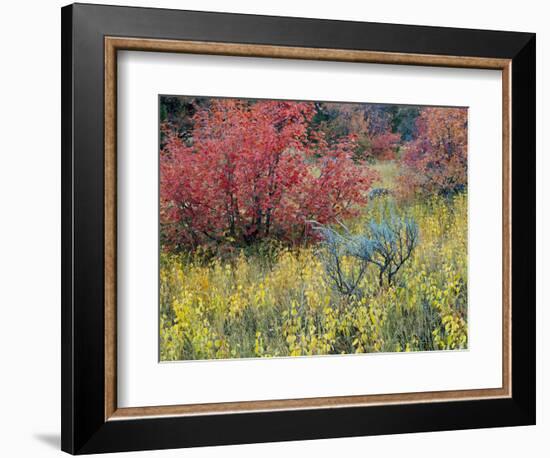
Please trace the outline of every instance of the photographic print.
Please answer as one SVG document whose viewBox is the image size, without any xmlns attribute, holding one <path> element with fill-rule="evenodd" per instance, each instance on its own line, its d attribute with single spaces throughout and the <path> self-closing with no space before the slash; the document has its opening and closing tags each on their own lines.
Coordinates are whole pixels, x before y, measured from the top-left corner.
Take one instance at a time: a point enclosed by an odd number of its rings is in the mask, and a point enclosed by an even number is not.
<svg viewBox="0 0 550 458">
<path fill-rule="evenodd" d="M 274 100 L 163 95 L 159 96 L 159 235 L 159 293 L 160 361 L 169 361 L 453 350 L 468 348 L 468 257 L 467 108 L 317 101 Z"/>
</svg>

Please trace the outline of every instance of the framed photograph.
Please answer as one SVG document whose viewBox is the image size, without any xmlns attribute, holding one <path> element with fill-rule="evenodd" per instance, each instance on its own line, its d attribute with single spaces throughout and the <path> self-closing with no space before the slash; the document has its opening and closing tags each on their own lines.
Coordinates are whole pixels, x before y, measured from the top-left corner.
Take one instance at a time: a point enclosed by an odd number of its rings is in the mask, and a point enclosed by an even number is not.
<svg viewBox="0 0 550 458">
<path fill-rule="evenodd" d="M 535 424 L 535 34 L 523 33 L 75 4 L 62 10 L 62 450 L 77 454 Z"/>
</svg>

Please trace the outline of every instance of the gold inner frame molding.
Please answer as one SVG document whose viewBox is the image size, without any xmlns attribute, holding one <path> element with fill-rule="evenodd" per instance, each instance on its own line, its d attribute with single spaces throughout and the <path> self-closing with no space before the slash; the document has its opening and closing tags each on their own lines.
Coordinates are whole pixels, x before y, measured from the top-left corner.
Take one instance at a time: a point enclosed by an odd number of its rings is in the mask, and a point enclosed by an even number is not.
<svg viewBox="0 0 550 458">
<path fill-rule="evenodd" d="M 104 267 L 105 281 L 105 352 L 104 409 L 106 421 L 125 420 L 156 416 L 180 416 L 239 413 L 266 411 L 331 408 L 429 402 L 470 400 L 511 397 L 511 342 L 511 93 L 511 60 L 505 59 L 378 52 L 357 50 L 329 49 L 205 42 L 112 37 L 104 37 L 104 88 L 104 167 L 105 263 Z M 503 234 L 502 257 L 503 261 L 502 270 L 502 376 L 503 384 L 501 388 L 371 395 L 361 395 L 275 400 L 119 408 L 117 404 L 117 293 L 116 270 L 117 224 L 116 220 L 117 206 L 117 123 L 117 54 L 119 50 L 255 57 L 409 65 L 489 69 L 500 70 L 502 74 L 502 227 Z"/>
</svg>

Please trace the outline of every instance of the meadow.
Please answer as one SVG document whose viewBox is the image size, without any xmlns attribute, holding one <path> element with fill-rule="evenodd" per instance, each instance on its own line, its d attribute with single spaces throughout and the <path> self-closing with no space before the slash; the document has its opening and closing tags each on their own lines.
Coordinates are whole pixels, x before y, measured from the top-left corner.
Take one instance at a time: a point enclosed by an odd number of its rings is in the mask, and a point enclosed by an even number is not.
<svg viewBox="0 0 550 458">
<path fill-rule="evenodd" d="M 467 233 L 467 190 L 461 185 L 449 192 L 423 191 L 411 184 L 411 167 L 403 160 L 404 150 L 397 145 L 395 156 L 370 157 L 361 167 L 367 167 L 372 178 L 368 183 L 369 193 L 349 207 L 354 211 L 323 220 L 320 216 L 307 220 L 308 235 L 295 236 L 295 221 L 269 236 L 250 239 L 257 226 L 243 230 L 240 243 L 230 225 L 219 232 L 226 238 L 209 233 L 202 243 L 191 244 L 189 222 L 184 228 L 188 237 L 180 246 L 173 241 L 181 241 L 181 232 L 165 231 L 165 244 L 160 255 L 160 357 L 162 361 L 263 357 L 278 357 L 383 352 L 402 352 L 464 349 L 468 346 Z M 321 176 L 317 163 L 309 160 L 308 167 L 312 175 Z M 403 182 L 410 188 L 415 192 L 403 192 Z M 183 219 L 180 214 L 177 221 L 181 229 Z"/>
</svg>

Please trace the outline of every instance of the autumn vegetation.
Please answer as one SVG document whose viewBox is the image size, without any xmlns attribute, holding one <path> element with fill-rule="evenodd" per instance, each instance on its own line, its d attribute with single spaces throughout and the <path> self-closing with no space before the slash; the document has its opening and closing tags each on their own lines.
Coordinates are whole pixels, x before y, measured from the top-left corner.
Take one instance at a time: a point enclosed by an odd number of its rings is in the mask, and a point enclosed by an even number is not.
<svg viewBox="0 0 550 458">
<path fill-rule="evenodd" d="M 449 350 L 467 348 L 467 110 L 463 108 L 425 107 L 164 96 L 160 98 L 161 120 L 160 182 L 160 348 L 162 360 L 292 356 L 404 351 Z"/>
</svg>

